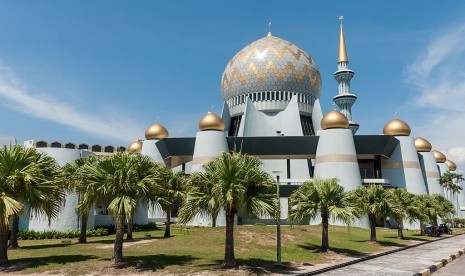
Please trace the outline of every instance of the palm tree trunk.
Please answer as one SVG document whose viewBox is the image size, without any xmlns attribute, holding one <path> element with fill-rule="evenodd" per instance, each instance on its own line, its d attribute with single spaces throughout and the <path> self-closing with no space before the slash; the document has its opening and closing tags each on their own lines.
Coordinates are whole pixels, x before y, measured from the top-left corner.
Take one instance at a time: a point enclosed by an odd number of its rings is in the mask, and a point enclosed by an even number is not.
<svg viewBox="0 0 465 276">
<path fill-rule="evenodd" d="M 124 228 L 124 215 L 122 214 L 118 214 L 116 220 L 116 232 L 114 246 L 114 250 L 113 255 L 111 260 L 113 264 L 117 264 L 123 262 L 123 248 Z"/>
<path fill-rule="evenodd" d="M 170 230 L 170 225 L 171 213 L 171 209 L 168 209 L 166 212 L 166 225 L 165 229 L 164 238 L 168 238 L 171 237 Z"/>
<path fill-rule="evenodd" d="M 19 215 L 15 215 L 13 216 L 12 227 L 10 236 L 10 240 L 8 246 L 9 249 L 15 249 L 19 248 L 18 242 L 19 224 Z"/>
<path fill-rule="evenodd" d="M 126 240 L 133 240 L 133 217 L 129 218 L 128 217 L 127 224 L 127 231 Z"/>
<path fill-rule="evenodd" d="M 328 215 L 326 212 L 322 212 L 321 214 L 322 220 L 322 250 L 326 252 L 329 248 L 329 230 Z"/>
<path fill-rule="evenodd" d="M 370 226 L 370 241 L 377 241 L 376 234 L 376 217 L 374 215 L 370 214 L 369 216 Z"/>
<path fill-rule="evenodd" d="M 87 234 L 87 228 L 88 216 L 88 212 L 83 211 L 81 215 L 81 224 L 80 235 L 78 241 L 79 244 L 85 243 L 88 241 L 86 240 Z"/>
<path fill-rule="evenodd" d="M 419 220 L 420 224 L 420 236 L 426 235 L 425 234 L 425 230 L 424 232 L 425 228 L 424 230 L 424 224 L 422 220 Z"/>
<path fill-rule="evenodd" d="M 212 227 L 216 227 L 216 223 L 217 217 L 218 214 L 212 214 Z"/>
<path fill-rule="evenodd" d="M 0 265 L 3 265 L 7 263 L 8 261 L 7 251 L 8 245 L 8 228 L 3 229 L 2 227 L 0 230 Z"/>
<path fill-rule="evenodd" d="M 225 251 L 225 255 L 223 265 L 225 267 L 233 267 L 237 266 L 237 265 L 234 254 L 234 217 L 235 213 L 233 208 L 227 207 L 226 210 L 226 232 Z"/>
<path fill-rule="evenodd" d="M 398 226 L 398 231 L 397 231 L 398 233 L 397 238 L 402 239 L 404 238 L 403 233 L 403 223 L 402 218 L 397 218 Z"/>
</svg>

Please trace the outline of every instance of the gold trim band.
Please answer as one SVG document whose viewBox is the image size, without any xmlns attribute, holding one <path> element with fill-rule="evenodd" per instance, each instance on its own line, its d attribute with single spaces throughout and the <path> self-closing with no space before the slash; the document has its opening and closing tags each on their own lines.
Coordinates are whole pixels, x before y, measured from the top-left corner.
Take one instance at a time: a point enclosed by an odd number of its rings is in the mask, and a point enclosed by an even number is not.
<svg viewBox="0 0 465 276">
<path fill-rule="evenodd" d="M 200 157 L 194 157 L 192 163 L 195 165 L 203 164 L 207 163 L 211 161 L 216 157 L 214 155 L 213 157 L 207 156 L 202 156 Z"/>
<path fill-rule="evenodd" d="M 440 176 L 441 175 L 437 172 L 425 172 L 425 176 L 428 178 L 439 178 Z"/>
<path fill-rule="evenodd" d="M 318 164 L 330 162 L 343 162 L 358 163 L 357 157 L 356 155 L 344 154 L 333 154 L 329 155 L 317 156 L 315 160 L 316 160 L 315 163 Z"/>
<path fill-rule="evenodd" d="M 396 162 L 386 162 L 381 166 L 385 169 L 396 169 L 405 168 L 420 169 L 420 165 L 419 162 L 413 161 L 400 161 Z"/>
</svg>

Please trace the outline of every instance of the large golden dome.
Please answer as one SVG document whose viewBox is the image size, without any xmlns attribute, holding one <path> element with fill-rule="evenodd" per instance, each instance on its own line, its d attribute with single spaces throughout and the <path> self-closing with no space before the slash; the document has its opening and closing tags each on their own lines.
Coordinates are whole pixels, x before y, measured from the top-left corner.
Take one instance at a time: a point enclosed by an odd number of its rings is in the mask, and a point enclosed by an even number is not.
<svg viewBox="0 0 465 276">
<path fill-rule="evenodd" d="M 134 153 L 141 153 L 142 147 L 142 142 L 140 141 L 136 141 L 134 142 L 129 146 L 127 150 L 129 151 L 127 152 Z"/>
<path fill-rule="evenodd" d="M 323 117 L 321 121 L 321 125 L 322 129 L 342 128 L 347 129 L 349 126 L 349 122 L 346 116 L 343 114 L 335 110 L 332 110 Z"/>
<path fill-rule="evenodd" d="M 156 123 L 148 128 L 145 133 L 145 136 L 147 140 L 157 139 L 161 139 L 165 138 L 169 136 L 169 132 L 167 130 L 163 125 Z"/>
<path fill-rule="evenodd" d="M 446 160 L 445 162 L 448 166 L 450 171 L 455 171 L 457 169 L 457 165 L 453 162 L 449 160 Z"/>
<path fill-rule="evenodd" d="M 200 131 L 210 130 L 223 131 L 224 131 L 224 125 L 225 127 L 223 120 L 217 115 L 215 113 L 209 112 L 208 114 L 201 119 L 199 123 L 199 127 Z"/>
<path fill-rule="evenodd" d="M 408 124 L 398 119 L 394 119 L 384 126 L 383 130 L 383 134 L 385 135 L 402 136 L 409 136 L 411 132 L 411 129 Z"/>
<path fill-rule="evenodd" d="M 437 163 L 442 163 L 446 162 L 447 159 L 445 155 L 439 151 L 435 150 L 432 151 L 433 153 Z"/>
<path fill-rule="evenodd" d="M 417 151 L 420 152 L 430 152 L 432 148 L 432 145 L 425 139 L 420 137 L 416 137 L 418 138 L 415 138 L 414 143 Z"/>
</svg>

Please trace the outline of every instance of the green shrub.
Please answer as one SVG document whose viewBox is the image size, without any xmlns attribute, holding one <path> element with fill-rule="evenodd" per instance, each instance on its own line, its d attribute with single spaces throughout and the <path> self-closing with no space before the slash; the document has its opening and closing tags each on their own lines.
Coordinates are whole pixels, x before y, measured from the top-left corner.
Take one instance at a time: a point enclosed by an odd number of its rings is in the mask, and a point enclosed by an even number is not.
<svg viewBox="0 0 465 276">
<path fill-rule="evenodd" d="M 77 238 L 80 234 L 80 230 L 58 231 L 54 230 L 46 231 L 40 231 L 30 230 L 24 229 L 26 230 L 20 230 L 18 234 L 18 240 L 28 240 L 51 239 L 62 239 Z M 96 229 L 87 230 L 87 237 L 101 236 L 108 235 L 107 229 L 103 228 L 94 228 Z"/>
</svg>

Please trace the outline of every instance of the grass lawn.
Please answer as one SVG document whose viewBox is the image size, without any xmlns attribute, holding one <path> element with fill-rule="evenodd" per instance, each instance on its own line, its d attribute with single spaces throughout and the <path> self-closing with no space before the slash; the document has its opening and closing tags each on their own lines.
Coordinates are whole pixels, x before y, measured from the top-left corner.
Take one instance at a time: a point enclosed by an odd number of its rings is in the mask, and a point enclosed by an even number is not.
<svg viewBox="0 0 465 276">
<path fill-rule="evenodd" d="M 181 231 L 178 227 L 172 230 L 173 238 L 163 239 L 163 230 L 134 233 L 135 241 L 125 243 L 123 252 L 126 264 L 115 267 L 110 264 L 112 254 L 114 236 L 88 238 L 88 244 L 66 244 L 59 240 L 33 240 L 19 241 L 21 249 L 8 251 L 10 264 L 1 271 L 20 274 L 39 273 L 78 275 L 89 273 L 93 275 L 147 273 L 168 274 L 193 274 L 191 273 L 229 275 L 233 272 L 237 274 L 256 274 L 267 273 L 273 270 L 273 264 L 276 259 L 276 228 L 271 226 L 235 226 L 235 252 L 238 263 L 245 268 L 233 271 L 212 270 L 212 266 L 220 264 L 224 255 L 225 227 L 209 228 L 192 228 L 188 231 Z M 336 261 L 348 256 L 360 256 L 389 249 L 391 247 L 401 247 L 414 242 L 427 240 L 432 238 L 418 236 L 418 231 L 405 231 L 406 240 L 397 240 L 395 230 L 380 229 L 377 233 L 379 243 L 369 243 L 369 230 L 344 227 L 330 227 L 330 245 L 332 252 L 328 254 L 317 252 L 321 239 L 321 226 L 282 226 L 282 260 L 291 266 L 304 265 L 311 265 Z M 151 237 L 147 238 L 148 233 Z"/>
</svg>

